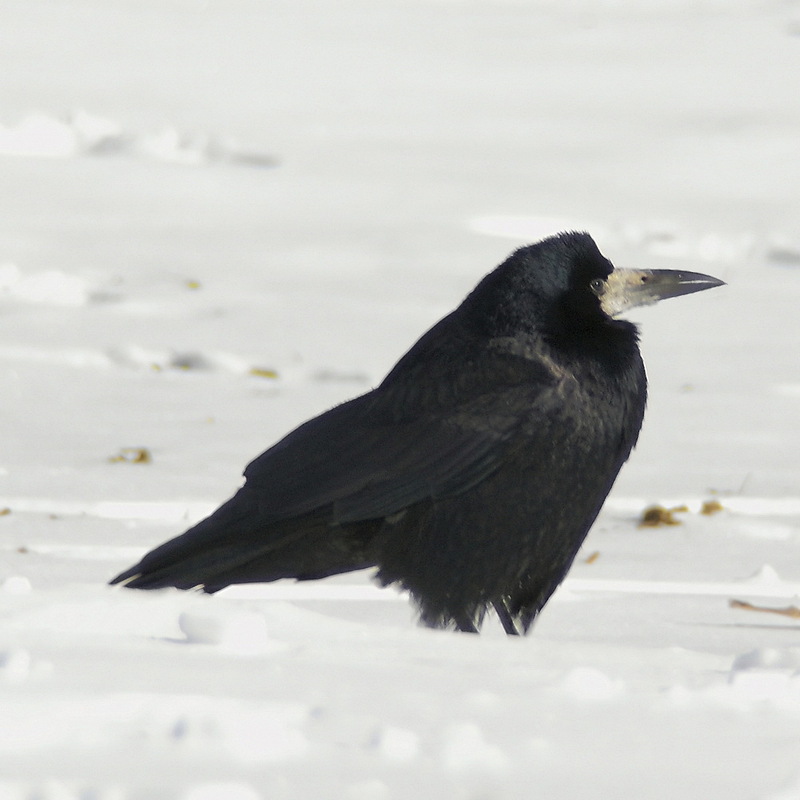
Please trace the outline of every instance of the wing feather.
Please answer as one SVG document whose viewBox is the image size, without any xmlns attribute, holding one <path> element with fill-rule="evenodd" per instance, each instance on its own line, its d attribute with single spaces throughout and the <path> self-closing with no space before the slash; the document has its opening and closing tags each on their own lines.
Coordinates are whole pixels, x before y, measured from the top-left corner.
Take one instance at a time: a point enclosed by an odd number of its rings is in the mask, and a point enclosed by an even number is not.
<svg viewBox="0 0 800 800">
<path fill-rule="evenodd" d="M 504 386 L 483 382 L 478 374 L 473 382 L 478 391 L 458 391 L 460 403 L 426 404 L 415 398 L 408 402 L 417 406 L 400 415 L 397 409 L 404 406 L 402 390 L 395 381 L 387 393 L 380 389 L 345 403 L 300 426 L 252 462 L 245 471 L 246 487 L 257 488 L 259 513 L 264 523 L 302 515 L 332 504 L 332 523 L 349 523 L 391 515 L 418 501 L 456 495 L 471 488 L 497 470 L 515 444 L 517 431 L 527 418 L 526 410 L 544 394 L 554 394 L 559 381 L 548 369 L 521 358 L 512 358 L 514 369 Z M 487 367 L 497 374 L 495 358 Z"/>
</svg>

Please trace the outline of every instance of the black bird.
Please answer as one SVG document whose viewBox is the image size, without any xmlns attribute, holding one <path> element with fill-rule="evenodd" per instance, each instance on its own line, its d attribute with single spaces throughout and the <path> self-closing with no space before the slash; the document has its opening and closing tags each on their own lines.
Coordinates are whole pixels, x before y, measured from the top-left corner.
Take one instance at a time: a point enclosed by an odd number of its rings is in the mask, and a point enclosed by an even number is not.
<svg viewBox="0 0 800 800">
<path fill-rule="evenodd" d="M 629 308 L 722 285 L 722 281 L 703 274 L 665 270 L 615 270 L 587 233 L 564 233 L 519 249 L 480 282 L 459 307 L 424 334 L 374 390 L 330 410 L 294 430 L 247 466 L 244 486 L 208 518 L 157 548 L 112 581 L 133 588 L 201 588 L 211 594 L 231 584 L 293 578 L 301 581 L 374 566 L 381 585 L 398 584 L 411 592 L 426 625 L 476 633 L 489 606 L 494 608 L 508 634 L 524 633 L 564 577 L 638 437 L 646 402 L 646 378 L 635 325 L 615 317 Z"/>
</svg>

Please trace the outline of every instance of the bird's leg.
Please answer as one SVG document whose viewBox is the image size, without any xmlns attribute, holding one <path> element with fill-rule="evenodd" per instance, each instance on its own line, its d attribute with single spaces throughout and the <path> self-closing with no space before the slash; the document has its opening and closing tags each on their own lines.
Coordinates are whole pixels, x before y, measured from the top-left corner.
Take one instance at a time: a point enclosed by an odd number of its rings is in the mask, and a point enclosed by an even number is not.
<svg viewBox="0 0 800 800">
<path fill-rule="evenodd" d="M 467 633 L 478 634 L 479 632 L 474 622 L 471 618 L 464 615 L 461 615 L 453 617 L 458 631 Z"/>
<path fill-rule="evenodd" d="M 505 601 L 501 599 L 493 602 L 493 606 L 500 620 L 507 635 L 519 636 L 519 631 L 510 613 L 507 605 Z"/>
</svg>

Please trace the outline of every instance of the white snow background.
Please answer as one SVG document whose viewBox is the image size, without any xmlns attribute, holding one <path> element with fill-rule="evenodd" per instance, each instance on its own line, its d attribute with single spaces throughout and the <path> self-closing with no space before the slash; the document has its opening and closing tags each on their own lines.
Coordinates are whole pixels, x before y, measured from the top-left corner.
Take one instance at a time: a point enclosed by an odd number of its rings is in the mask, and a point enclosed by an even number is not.
<svg viewBox="0 0 800 800">
<path fill-rule="evenodd" d="M 732 598 L 779 609 L 797 603 L 800 588 L 800 4 L 795 0 L 539 0 L 210 0 L 4 0 L 0 8 L 0 546 L 0 799 L 5 800 L 295 800 L 676 798 L 788 800 L 800 799 L 800 621 L 728 606 Z M 212 598 L 174 591 L 144 593 L 108 588 L 105 582 L 152 546 L 180 532 L 235 491 L 245 464 L 302 420 L 375 385 L 415 339 L 515 247 L 565 228 L 587 229 L 617 265 L 709 271 L 730 286 L 639 311 L 651 396 L 641 439 L 567 579 L 526 639 L 511 640 L 489 619 L 480 638 L 418 628 L 408 599 L 357 574 L 317 583 L 234 587 Z M 676 526 L 645 529 L 636 523 L 648 504 L 687 505 Z M 710 498 L 723 504 L 716 515 L 698 513 Z"/>
</svg>

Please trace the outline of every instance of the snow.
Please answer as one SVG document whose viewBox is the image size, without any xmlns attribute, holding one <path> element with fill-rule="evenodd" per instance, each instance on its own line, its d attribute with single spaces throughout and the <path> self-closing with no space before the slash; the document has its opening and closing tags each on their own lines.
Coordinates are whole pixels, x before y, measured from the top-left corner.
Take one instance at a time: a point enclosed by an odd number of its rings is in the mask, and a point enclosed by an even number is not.
<svg viewBox="0 0 800 800">
<path fill-rule="evenodd" d="M 800 604 L 800 361 L 800 200 L 799 8 L 794 2 L 420 0 L 136 1 L 54 3 L 5 0 L 0 11 L 5 75 L 0 88 L 0 550 L 0 800 L 187 800 L 460 798 L 800 799 L 800 629 L 796 618 L 730 606 L 731 599 L 777 609 Z M 709 271 L 729 286 L 638 311 L 651 396 L 641 439 L 564 584 L 525 640 L 509 640 L 492 620 L 479 638 L 419 629 L 406 597 L 356 574 L 314 583 L 234 587 L 212 598 L 174 591 L 138 594 L 104 584 L 150 547 L 180 532 L 236 490 L 244 464 L 299 422 L 376 384 L 404 350 L 514 247 L 566 228 L 587 228 L 617 265 Z M 637 519 L 653 503 L 673 509 L 678 525 L 643 529 Z"/>
</svg>

